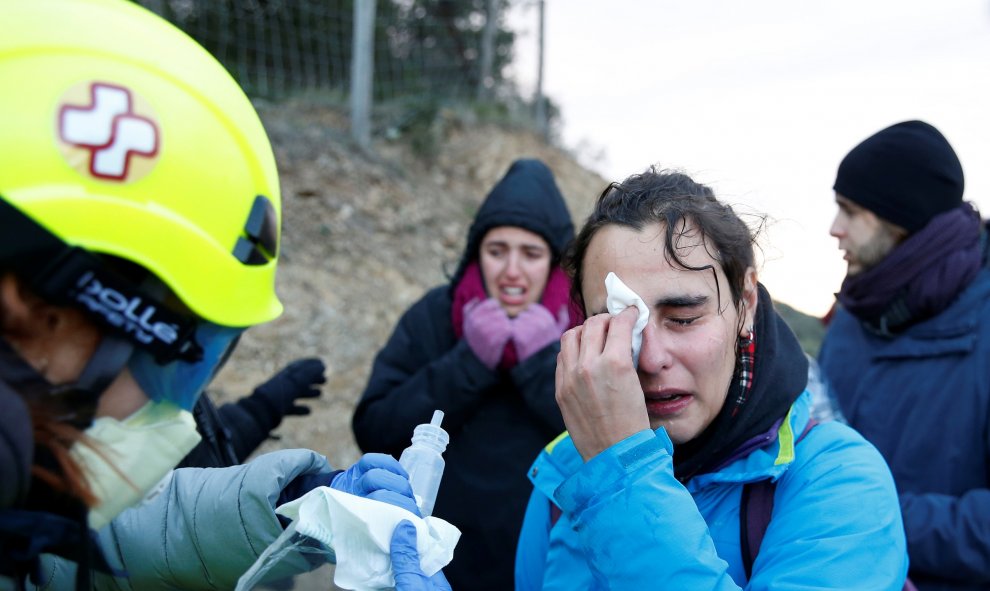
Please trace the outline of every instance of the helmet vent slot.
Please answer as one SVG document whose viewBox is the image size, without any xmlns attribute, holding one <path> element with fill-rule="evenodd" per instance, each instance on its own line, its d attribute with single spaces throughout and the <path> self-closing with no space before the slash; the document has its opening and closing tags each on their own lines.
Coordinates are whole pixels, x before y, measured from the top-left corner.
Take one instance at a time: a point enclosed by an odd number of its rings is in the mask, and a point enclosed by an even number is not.
<svg viewBox="0 0 990 591">
<path fill-rule="evenodd" d="M 245 265 L 265 265 L 277 256 L 278 240 L 278 226 L 275 210 L 270 200 L 262 195 L 258 195 L 253 204 L 244 227 L 244 235 L 239 237 L 233 251 L 234 257 Z"/>
</svg>

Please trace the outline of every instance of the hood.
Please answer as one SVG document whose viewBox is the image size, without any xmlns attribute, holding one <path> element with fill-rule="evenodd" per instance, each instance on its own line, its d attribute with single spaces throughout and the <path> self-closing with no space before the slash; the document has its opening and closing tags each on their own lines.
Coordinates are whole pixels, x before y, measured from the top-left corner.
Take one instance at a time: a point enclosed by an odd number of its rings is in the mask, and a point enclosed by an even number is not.
<svg viewBox="0 0 990 591">
<path fill-rule="evenodd" d="M 555 265 L 574 237 L 574 228 L 571 216 L 551 171 L 543 162 L 533 159 L 521 159 L 515 161 L 502 178 L 491 190 L 482 204 L 469 230 L 465 249 L 456 271 L 451 280 L 451 285 L 457 285 L 469 263 L 477 259 L 481 242 L 487 232 L 493 228 L 501 226 L 513 226 L 522 228 L 540 235 L 550 245 Z"/>
</svg>

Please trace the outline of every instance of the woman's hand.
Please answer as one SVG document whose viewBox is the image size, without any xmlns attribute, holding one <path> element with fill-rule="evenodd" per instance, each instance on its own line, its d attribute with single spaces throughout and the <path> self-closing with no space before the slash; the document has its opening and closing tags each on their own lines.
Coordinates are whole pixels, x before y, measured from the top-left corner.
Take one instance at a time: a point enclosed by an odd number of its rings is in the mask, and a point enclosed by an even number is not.
<svg viewBox="0 0 990 591">
<path fill-rule="evenodd" d="M 552 343 L 558 342 L 562 334 L 567 328 L 569 324 L 569 314 L 565 305 L 561 307 L 556 317 L 546 308 L 538 303 L 533 303 L 512 320 L 512 339 L 519 361 L 524 361 Z"/>
<path fill-rule="evenodd" d="M 468 302 L 463 309 L 464 320 L 463 327 L 463 335 L 469 346 L 481 362 L 493 371 L 502 358 L 505 347 L 512 335 L 512 322 L 498 300 L 491 297 L 481 302 L 474 300 Z"/>
<path fill-rule="evenodd" d="M 583 325 L 565 332 L 561 338 L 561 351 L 558 356 L 555 380 L 557 402 L 571 437 L 578 451 L 586 461 L 612 445 L 633 434 L 650 427 L 643 391 L 632 362 L 631 351 L 632 330 L 638 316 L 637 308 L 631 307 L 613 317 L 608 314 L 600 314 L 587 319 Z"/>
</svg>

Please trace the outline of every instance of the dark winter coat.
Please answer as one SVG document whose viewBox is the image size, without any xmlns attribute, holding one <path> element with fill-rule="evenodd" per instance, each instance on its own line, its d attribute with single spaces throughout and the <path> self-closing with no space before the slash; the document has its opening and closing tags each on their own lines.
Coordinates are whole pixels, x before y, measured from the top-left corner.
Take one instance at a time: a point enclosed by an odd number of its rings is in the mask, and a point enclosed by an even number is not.
<svg viewBox="0 0 990 591">
<path fill-rule="evenodd" d="M 548 242 L 557 260 L 573 236 L 572 220 L 548 168 L 535 160 L 518 160 L 488 196 L 469 231 L 465 254 L 451 284 L 432 289 L 403 315 L 385 347 L 377 354 L 367 386 L 352 418 L 355 437 L 363 452 L 386 452 L 399 457 L 418 424 L 430 421 L 434 409 L 444 410 L 443 426 L 451 437 L 445 454 L 446 466 L 433 514 L 452 523 L 463 531 L 452 563 L 443 569 L 454 589 L 501 590 L 512 589 L 515 548 L 531 487 L 526 470 L 542 448 L 565 429 L 554 395 L 554 375 L 559 343 L 552 344 L 507 371 L 489 370 L 475 355 L 465 341 L 457 339 L 452 322 L 452 293 L 466 266 L 477 258 L 479 246 L 487 230 L 500 226 L 517 226 L 538 233 Z"/>
<path fill-rule="evenodd" d="M 891 467 L 900 496 L 910 559 L 910 577 L 921 591 L 975 590 L 990 589 L 990 270 L 984 269 L 951 306 L 937 316 L 913 326 L 894 338 L 881 337 L 865 329 L 855 317 L 841 309 L 836 312 L 819 354 L 820 368 L 850 425 L 877 447 Z"/>
</svg>

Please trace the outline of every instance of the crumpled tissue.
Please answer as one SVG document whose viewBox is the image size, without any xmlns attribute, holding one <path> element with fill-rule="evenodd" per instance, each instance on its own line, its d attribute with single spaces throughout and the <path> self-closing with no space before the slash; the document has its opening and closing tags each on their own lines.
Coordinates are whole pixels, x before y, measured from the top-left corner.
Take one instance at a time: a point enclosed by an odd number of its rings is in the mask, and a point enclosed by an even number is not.
<svg viewBox="0 0 990 591">
<path fill-rule="evenodd" d="M 443 519 L 432 517 L 421 518 L 398 506 L 368 499 L 326 487 L 318 487 L 301 497 L 276 508 L 276 513 L 292 519 L 295 533 L 315 539 L 327 547 L 337 557 L 333 583 L 340 588 L 358 591 L 368 591 L 394 588 L 395 582 L 392 571 L 389 548 L 393 530 L 400 521 L 407 520 L 414 524 L 417 531 L 417 549 L 420 555 L 421 567 L 427 576 L 433 575 L 451 561 L 454 549 L 461 535 L 457 528 Z"/>
<path fill-rule="evenodd" d="M 632 331 L 632 356 L 634 367 L 638 367 L 638 363 L 642 342 L 642 334 L 649 319 L 650 310 L 640 296 L 623 283 L 619 277 L 613 272 L 609 272 L 605 279 L 606 295 L 606 307 L 611 316 L 616 316 L 628 307 L 635 306 L 638 310 L 639 314 Z"/>
</svg>

